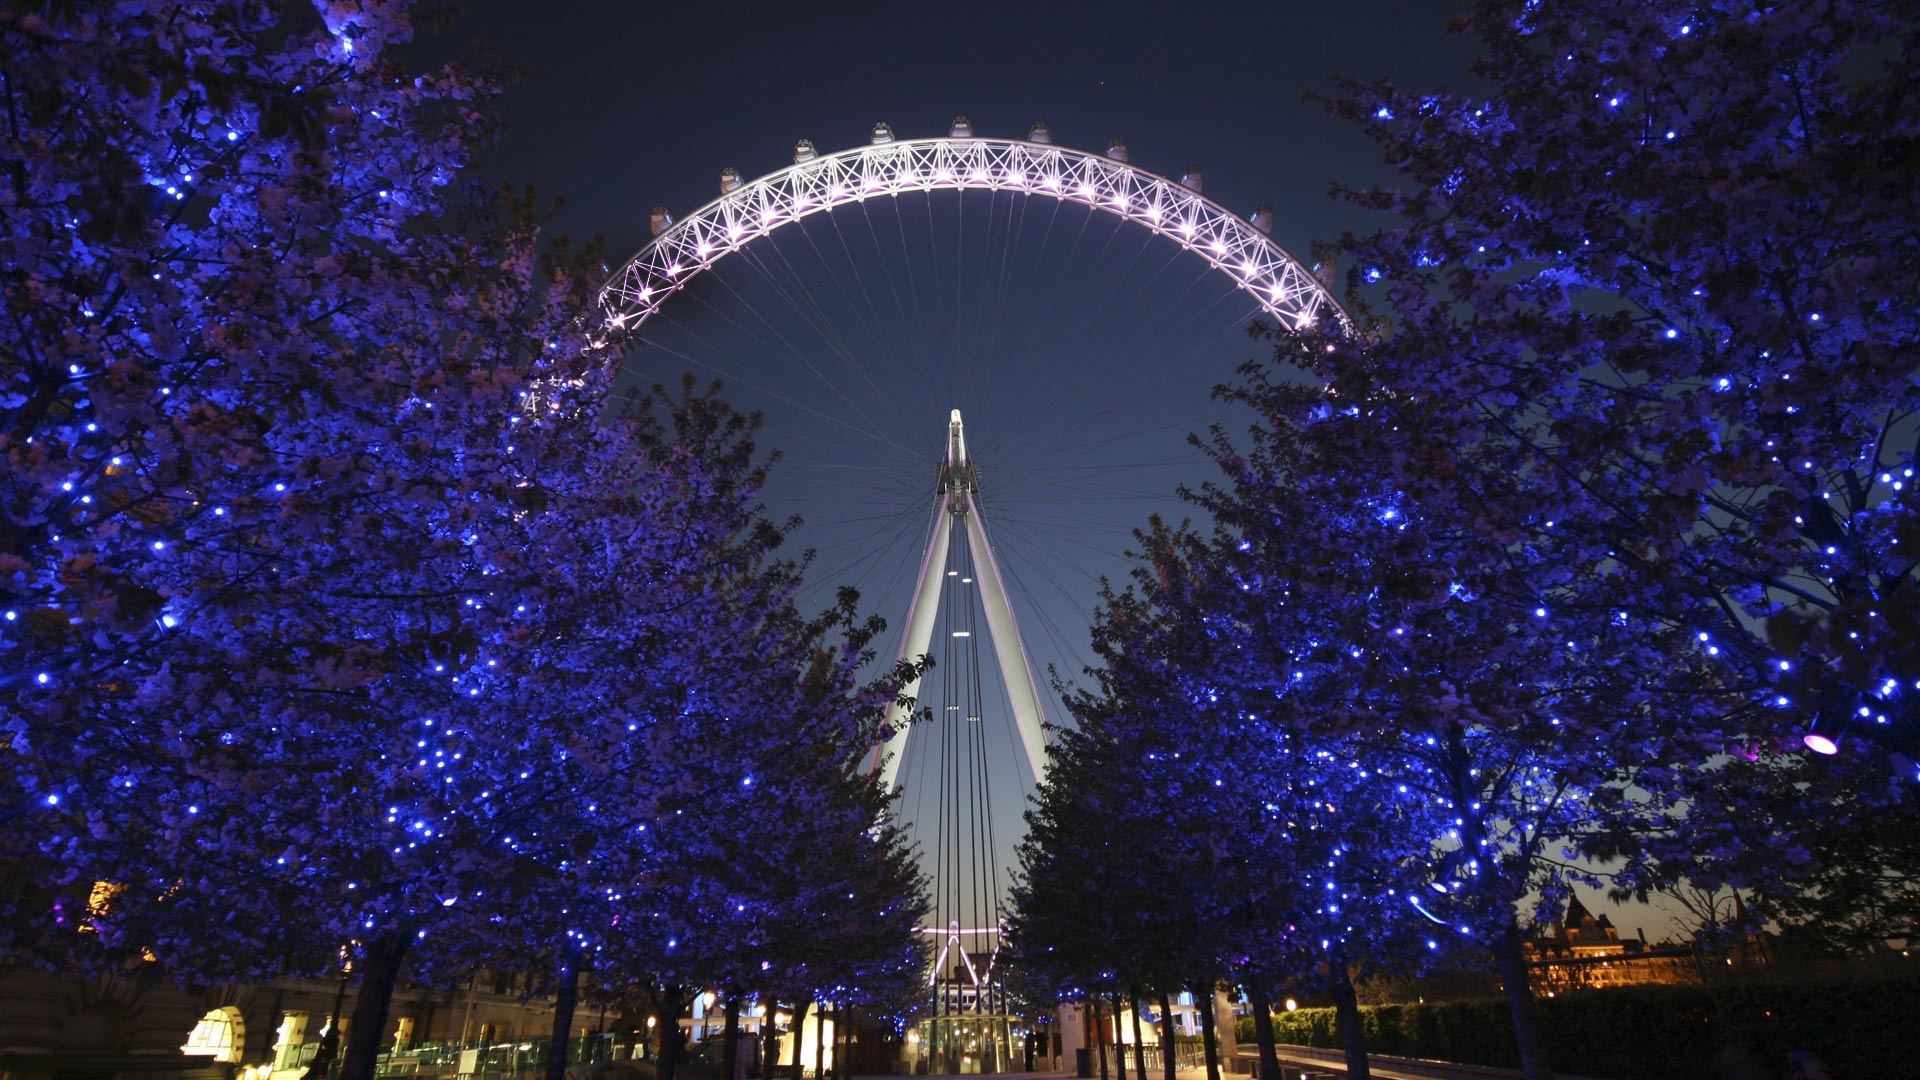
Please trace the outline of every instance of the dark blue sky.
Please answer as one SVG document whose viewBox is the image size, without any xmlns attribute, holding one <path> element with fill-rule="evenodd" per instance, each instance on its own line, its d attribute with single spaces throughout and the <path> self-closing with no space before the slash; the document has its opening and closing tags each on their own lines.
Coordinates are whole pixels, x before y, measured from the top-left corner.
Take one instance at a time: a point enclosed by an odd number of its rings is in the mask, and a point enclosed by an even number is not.
<svg viewBox="0 0 1920 1080">
<path fill-rule="evenodd" d="M 506 2 L 473 3 L 450 36 L 481 39 L 534 77 L 506 103 L 515 130 L 493 162 L 507 175 L 569 199 L 560 225 L 581 234 L 603 233 L 614 251 L 631 251 L 646 239 L 646 211 L 657 202 L 682 212 L 710 199 L 717 170 L 731 163 L 751 178 L 787 162 L 795 138 L 811 138 L 824 152 L 863 142 L 873 121 L 885 119 L 901 136 L 942 134 L 955 114 L 967 114 L 979 133 L 1017 137 L 1036 119 L 1048 119 L 1060 143 L 1099 150 L 1115 135 L 1128 139 L 1136 162 L 1165 174 L 1197 161 L 1206 169 L 1210 193 L 1244 213 L 1260 200 L 1276 206 L 1278 238 L 1294 249 L 1359 221 L 1325 198 L 1331 181 L 1384 177 L 1373 148 L 1302 95 L 1330 91 L 1335 73 L 1427 86 L 1468 84 L 1469 44 L 1443 30 L 1459 9 L 1452 3 L 1356 0 L 1328 3 L 1029 3 L 921 4 Z"/>
<path fill-rule="evenodd" d="M 1259 351 L 1243 332 L 1253 304 L 1195 257 L 1118 220 L 1036 198 L 947 193 L 872 201 L 790 226 L 722 261 L 650 323 L 626 366 L 633 382 L 676 379 L 683 369 L 727 378 L 730 400 L 767 413 L 766 444 L 785 456 L 767 498 L 777 513 L 804 516 L 797 544 L 817 550 L 813 598 L 850 583 L 895 627 L 902 625 L 929 518 L 935 466 L 948 409 L 961 407 L 983 477 L 985 510 L 1036 667 L 1079 677 L 1100 577 L 1124 575 L 1131 530 L 1154 512 L 1183 516 L 1173 488 L 1205 479 L 1208 467 L 1184 437 L 1211 424 L 1245 425 L 1210 401 L 1210 389 Z M 944 134 L 956 113 L 970 117 L 976 134 L 1022 138 L 1034 120 L 1047 120 L 1057 143 L 1095 151 L 1125 137 L 1135 165 L 1170 176 L 1200 164 L 1209 196 L 1245 215 L 1260 201 L 1274 206 L 1276 240 L 1310 264 L 1312 243 L 1372 225 L 1328 192 L 1335 183 L 1391 182 L 1377 150 L 1306 95 L 1333 92 L 1336 73 L 1424 88 L 1471 86 L 1471 44 L 1444 32 L 1457 7 L 1443 2 L 882 5 L 545 3 L 477 2 L 446 37 L 480 39 L 531 75 L 505 102 L 512 131 L 482 164 L 487 174 L 567 199 L 556 226 L 579 237 L 602 235 L 615 266 L 646 243 L 649 209 L 662 203 L 680 217 L 713 198 L 723 165 L 750 179 L 789 164 L 795 139 L 809 138 L 825 153 L 861 145 L 881 119 L 903 138 Z M 1006 716 L 987 716 L 1002 878 L 1028 784 Z M 930 737 L 907 752 L 908 813 L 929 816 Z M 989 714 L 1004 710 L 992 671 L 983 680 Z M 933 677 L 922 703 L 941 708 Z"/>
<path fill-rule="evenodd" d="M 684 368 L 726 375 L 740 404 L 768 412 L 768 441 L 788 457 L 773 502 L 808 519 L 800 542 L 820 549 L 821 587 L 852 579 L 893 623 L 901 622 L 913 556 L 861 539 L 902 525 L 917 552 L 925 520 L 905 509 L 927 492 L 948 407 L 963 407 L 1002 532 L 1030 526 L 1031 566 L 1007 568 L 1048 610 L 1028 613 L 1036 657 L 1076 675 L 1097 577 L 1120 572 L 1129 530 L 1195 473 L 1182 437 L 1222 416 L 1207 391 L 1257 350 L 1240 333 L 1252 306 L 1169 243 L 1080 210 L 942 193 L 923 203 L 876 206 L 777 234 L 744 265 L 727 265 L 648 328 L 657 348 L 629 358 L 636 378 L 672 377 Z M 1202 165 L 1209 196 L 1246 215 L 1261 201 L 1274 205 L 1276 240 L 1309 261 L 1311 243 L 1368 223 L 1328 193 L 1332 183 L 1388 179 L 1376 150 L 1305 95 L 1332 91 L 1335 73 L 1427 86 L 1468 83 L 1469 44 L 1444 32 L 1452 3 L 1031 4 L 897 5 L 529 3 L 476 2 L 445 38 L 481 40 L 531 75 L 505 102 L 512 130 L 483 168 L 567 201 L 556 226 L 579 236 L 602 235 L 615 266 L 646 242 L 649 208 L 662 203 L 680 217 L 712 198 L 723 165 L 752 178 L 788 164 L 797 137 L 829 152 L 862 144 L 877 119 L 903 137 L 944 134 L 956 113 L 970 116 L 976 133 L 1017 137 L 1045 118 L 1059 143 L 1096 150 L 1123 136 L 1137 165 L 1166 175 Z M 844 292 L 876 312 L 865 319 L 834 305 Z M 826 342 L 811 325 L 824 312 L 844 340 Z M 806 314 L 784 297 L 806 289 Z"/>
</svg>

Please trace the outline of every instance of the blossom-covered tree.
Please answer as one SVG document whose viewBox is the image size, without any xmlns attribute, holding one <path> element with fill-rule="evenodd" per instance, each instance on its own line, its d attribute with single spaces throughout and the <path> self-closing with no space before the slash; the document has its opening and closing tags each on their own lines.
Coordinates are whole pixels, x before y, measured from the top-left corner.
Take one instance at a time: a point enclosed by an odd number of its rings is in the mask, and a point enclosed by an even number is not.
<svg viewBox="0 0 1920 1080">
<path fill-rule="evenodd" d="M 1489 438 L 1463 444 L 1435 438 L 1423 405 L 1383 392 L 1364 397 L 1299 384 L 1290 366 L 1250 366 L 1227 399 L 1253 408 L 1257 420 L 1241 445 L 1219 435 L 1210 447 L 1226 478 L 1198 495 L 1216 522 L 1216 605 L 1195 614 L 1216 621 L 1240 654 L 1241 708 L 1264 708 L 1271 722 L 1304 738 L 1291 749 L 1338 766 L 1305 793 L 1309 807 L 1337 791 L 1342 809 L 1328 826 L 1352 854 L 1350 868 L 1327 878 L 1338 892 L 1351 878 L 1354 906 L 1383 890 L 1431 924 L 1429 950 L 1451 939 L 1479 943 L 1499 965 L 1528 1075 L 1550 1073 L 1529 992 L 1520 940 L 1530 895 L 1559 896 L 1569 881 L 1593 881 L 1589 855 L 1620 852 L 1617 836 L 1669 829 L 1725 744 L 1723 702 L 1690 637 L 1637 620 L 1620 599 L 1635 583 L 1607 552 L 1585 495 L 1547 468 L 1515 467 L 1514 449 Z"/>
<path fill-rule="evenodd" d="M 1416 968 L 1426 955 L 1475 945 L 1498 964 L 1528 1074 L 1551 1074 L 1527 981 L 1522 929 L 1535 894 L 1556 898 L 1573 881 L 1595 882 L 1593 857 L 1629 855 L 1614 879 L 1633 881 L 1645 862 L 1621 838 L 1672 831 L 1727 742 L 1722 688 L 1695 638 L 1636 618 L 1620 599 L 1636 587 L 1626 567 L 1606 556 L 1607 537 L 1585 492 L 1491 437 L 1462 443 L 1438 437 L 1424 404 L 1389 393 L 1303 383 L 1292 360 L 1306 346 L 1322 359 L 1356 344 L 1330 338 L 1284 342 L 1276 362 L 1251 365 L 1223 396 L 1254 419 L 1243 440 L 1218 433 L 1207 446 L 1223 476 L 1192 495 L 1213 521 L 1211 534 L 1149 531 L 1134 591 L 1106 603 L 1097 637 L 1105 690 L 1124 689 L 1133 730 L 1118 738 L 1110 716 L 1082 732 L 1112 757 L 1078 779 L 1116 802 L 1101 811 L 1117 821 L 1153 787 L 1176 787 L 1182 800 L 1166 807 L 1195 835 L 1226 835 L 1213 874 L 1257 910 L 1224 921 L 1246 982 L 1271 994 L 1279 981 L 1315 980 L 1341 1009 L 1351 1069 L 1365 1070 L 1352 977 L 1371 968 Z M 1087 840 L 1035 830 L 1036 842 L 1085 851 Z"/>
<path fill-rule="evenodd" d="M 1398 222 L 1378 235 L 1345 239 L 1357 285 L 1382 282 L 1392 318 L 1363 319 L 1363 334 L 1301 333 L 1229 396 L 1259 416 L 1247 447 L 1221 437 L 1211 446 L 1228 479 L 1200 494 L 1221 532 L 1194 564 L 1218 586 L 1173 619 L 1206 623 L 1232 646 L 1153 660 L 1189 667 L 1190 686 L 1301 737 L 1300 752 L 1348 757 L 1343 797 L 1442 807 L 1447 828 L 1361 846 L 1388 859 L 1357 876 L 1384 885 L 1396 867 L 1427 918 L 1490 946 L 1506 983 L 1528 1075 L 1549 1072 L 1519 960 L 1519 903 L 1534 889 L 1592 877 L 1584 857 L 1625 857 L 1615 879 L 1630 889 L 1683 866 L 1711 887 L 1734 871 L 1776 882 L 1824 865 L 1810 830 L 1744 828 L 1767 792 L 1787 796 L 1823 781 L 1849 783 L 1847 806 L 1900 797 L 1913 784 L 1912 561 L 1906 557 L 1914 384 L 1898 359 L 1915 339 L 1908 236 L 1915 22 L 1899 3 L 1715 4 L 1670 10 L 1602 3 L 1481 2 L 1459 24 L 1484 42 L 1487 98 L 1358 84 L 1333 109 L 1366 125 L 1413 186 L 1350 193 Z M 1894 765 L 1893 786 L 1858 785 L 1858 770 L 1808 771 L 1797 745 L 1829 752 L 1842 724 Z M 1762 873 L 1736 847 L 1754 839 L 1776 857 Z"/>
<path fill-rule="evenodd" d="M 1661 880 L 1742 893 L 1751 917 L 1793 923 L 1816 897 L 1858 896 L 1865 926 L 1887 892 L 1920 874 L 1910 848 L 1851 844 L 1848 836 L 1910 834 L 1920 737 L 1916 707 L 1913 455 L 1915 313 L 1909 178 L 1915 156 L 1916 18 L 1907 4 L 1848 0 L 1826 4 L 1720 3 L 1663 8 L 1614 2 L 1477 4 L 1456 25 L 1482 41 L 1486 97 L 1355 83 L 1332 109 L 1364 126 L 1404 175 L 1405 185 L 1347 194 L 1398 219 L 1376 235 L 1344 238 L 1356 284 L 1382 282 L 1386 317 L 1373 321 L 1370 347 L 1305 358 L 1317 376 L 1359 394 L 1373 387 L 1424 403 L 1443 441 L 1500 443 L 1588 495 L 1592 526 L 1634 586 L 1617 601 L 1632 618 L 1692 636 L 1746 716 L 1726 737 L 1719 778 L 1701 787 L 1675 831 L 1623 840 L 1622 851 L 1657 854 Z M 1834 753 L 1866 757 L 1876 768 L 1818 760 Z"/>
<path fill-rule="evenodd" d="M 1348 193 L 1398 220 L 1379 234 L 1345 239 L 1359 282 L 1383 281 L 1391 323 L 1359 364 L 1321 365 L 1334 379 L 1362 379 L 1446 408 L 1457 439 L 1501 438 L 1580 485 L 1604 513 L 1611 557 L 1631 569 L 1640 589 L 1622 601 L 1636 616 L 1700 635 L 1751 708 L 1754 740 L 1800 741 L 1823 754 L 1850 740 L 1892 766 L 1891 785 L 1912 792 L 1920 743 L 1915 637 L 1913 417 L 1920 401 L 1909 363 L 1920 333 L 1912 303 L 1920 269 L 1911 252 L 1920 27 L 1909 4 L 1881 0 L 1778 4 L 1748 0 L 1656 7 L 1614 0 L 1548 3 L 1479 2 L 1456 25 L 1482 42 L 1486 96 L 1359 85 L 1334 110 L 1361 123 L 1405 176 L 1405 186 Z"/>
<path fill-rule="evenodd" d="M 1116 844 L 1116 851 L 1089 851 L 1099 868 L 1097 879 L 1084 877 L 1029 855 L 1027 873 L 1064 895 L 1063 914 L 1100 904 L 1118 929 L 1110 946 L 1115 969 L 1132 985 L 1158 991 L 1162 999 L 1189 989 L 1199 1002 L 1208 1070 L 1215 1074 L 1220 1068 L 1211 1013 L 1214 990 L 1222 977 L 1243 978 L 1248 936 L 1265 926 L 1260 887 L 1267 861 L 1249 857 L 1249 806 L 1240 796 L 1242 735 L 1205 689 L 1180 678 L 1207 665 L 1196 656 L 1206 638 L 1197 625 L 1159 617 L 1158 604 L 1191 583 L 1169 532 L 1157 522 L 1142 538 L 1147 554 L 1136 571 L 1137 589 L 1104 588 L 1093 644 L 1104 665 L 1090 672 L 1096 687 L 1068 697 L 1078 727 L 1061 742 L 1081 742 L 1094 767 L 1061 776 L 1038 808 L 1046 812 L 1056 800 L 1086 802 L 1098 826 L 1065 838 L 1072 844 Z"/>
<path fill-rule="evenodd" d="M 787 529 L 763 516 L 752 422 L 702 393 L 615 406 L 612 349 L 587 320 L 594 262 L 543 243 L 530 200 L 461 182 L 496 83 L 484 71 L 407 68 L 408 4 L 354 1 L 302 10 L 244 0 L 0 13 L 8 182 L 0 185 L 0 281 L 9 314 L 0 333 L 0 534 L 0 687 L 9 746 L 0 866 L 33 888 L 6 888 L 7 955 L 80 969 L 149 956 L 175 979 L 201 981 L 336 971 L 344 948 L 360 984 L 344 1066 L 350 1080 L 371 1076 L 395 979 L 451 980 L 508 952 L 567 975 L 619 955 L 626 978 L 677 973 L 675 949 L 724 957 L 747 922 L 718 914 L 751 872 L 714 861 L 716 836 L 748 847 L 747 819 L 777 840 L 781 825 L 849 855 L 856 840 L 898 855 L 876 795 L 846 779 L 899 680 L 860 677 L 873 628 L 842 607 L 810 619 L 792 606 L 802 562 L 773 558 Z M 883 873 L 865 894 L 876 950 L 909 948 L 917 879 Z M 846 862 L 799 863 L 810 896 L 846 880 Z"/>
<path fill-rule="evenodd" d="M 3 648 L 15 785 L 34 805 L 14 854 L 54 869 L 35 878 L 65 887 L 55 911 L 69 912 L 97 877 L 124 885 L 114 917 L 93 919 L 100 945 L 152 952 L 213 974 L 264 962 L 309 969 L 332 955 L 342 935 L 214 930 L 231 919 L 204 906 L 230 882 L 258 882 L 260 910 L 312 910 L 307 846 L 345 815 L 381 818 L 382 779 L 358 770 L 416 761 L 399 721 L 461 731 L 516 614 L 491 605 L 496 581 L 529 572 L 498 539 L 527 490 L 512 417 L 526 381 L 586 345 L 557 301 L 584 287 L 562 261 L 539 283 L 531 222 L 500 200 L 454 184 L 486 117 L 474 107 L 488 80 L 458 67 L 404 74 L 396 56 L 411 34 L 403 4 L 322 5 L 308 14 L 262 3 L 6 15 L 12 178 L 6 194 L 8 631 Z M 164 906 L 164 922 L 135 923 L 136 911 Z"/>
</svg>

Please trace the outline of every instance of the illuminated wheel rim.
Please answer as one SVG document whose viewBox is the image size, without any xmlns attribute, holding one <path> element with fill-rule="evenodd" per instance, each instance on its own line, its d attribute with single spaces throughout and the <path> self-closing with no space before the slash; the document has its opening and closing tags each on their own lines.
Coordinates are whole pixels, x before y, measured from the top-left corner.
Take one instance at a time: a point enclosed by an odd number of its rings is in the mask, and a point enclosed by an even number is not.
<svg viewBox="0 0 1920 1080">
<path fill-rule="evenodd" d="M 604 325 L 616 331 L 633 331 L 659 310 L 663 302 L 722 257 L 779 228 L 818 213 L 884 195 L 941 190 L 1019 191 L 1077 203 L 1140 225 L 1197 254 L 1251 296 L 1282 327 L 1301 330 L 1329 317 L 1345 328 L 1351 323 L 1323 282 L 1258 226 L 1180 183 L 1112 157 L 1049 144 L 984 138 L 949 137 L 883 142 L 805 160 L 739 186 L 662 231 L 614 274 L 598 296 Z"/>
</svg>

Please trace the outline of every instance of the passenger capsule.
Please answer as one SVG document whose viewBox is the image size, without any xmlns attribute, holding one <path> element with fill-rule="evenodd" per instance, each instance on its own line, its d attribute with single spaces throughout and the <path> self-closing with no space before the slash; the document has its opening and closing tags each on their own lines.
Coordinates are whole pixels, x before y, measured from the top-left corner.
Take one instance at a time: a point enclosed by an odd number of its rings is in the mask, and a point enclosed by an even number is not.
<svg viewBox="0 0 1920 1080">
<path fill-rule="evenodd" d="M 737 169 L 730 166 L 722 169 L 720 176 L 720 191 L 723 195 L 731 193 L 741 187 L 742 179 Z"/>
<path fill-rule="evenodd" d="M 871 143 L 875 145 L 890 143 L 894 140 L 894 135 L 889 125 L 885 122 L 878 122 L 873 127 L 871 139 Z"/>
<path fill-rule="evenodd" d="M 1182 185 L 1196 193 L 1203 193 L 1203 176 L 1201 168 L 1197 165 L 1190 165 L 1183 174 L 1180 181 Z"/>
<path fill-rule="evenodd" d="M 673 220 L 669 211 L 665 206 L 656 206 L 651 210 L 650 223 L 651 236 L 658 237 L 672 226 Z"/>
<path fill-rule="evenodd" d="M 1123 163 L 1128 161 L 1128 153 L 1125 140 L 1120 138 L 1113 138 L 1105 154 L 1110 158 Z"/>
<path fill-rule="evenodd" d="M 1266 203 L 1260 203 L 1256 207 L 1249 220 L 1252 226 L 1264 234 L 1270 234 L 1273 224 L 1273 214 L 1271 206 Z"/>
<path fill-rule="evenodd" d="M 969 138 L 973 136 L 973 130 L 969 120 L 965 115 L 955 117 L 950 129 L 950 137 L 957 138 Z"/>
<path fill-rule="evenodd" d="M 1339 272 L 1337 261 L 1330 256 L 1315 265 L 1312 269 L 1314 276 L 1324 287 L 1331 289 L 1335 287 L 1338 280 Z"/>
<path fill-rule="evenodd" d="M 815 159 L 817 155 L 816 149 L 813 143 L 807 139 L 799 139 L 796 144 L 793 154 L 793 160 L 796 164 Z"/>
<path fill-rule="evenodd" d="M 1038 144 L 1049 145 L 1053 142 L 1048 124 L 1044 120 L 1034 123 L 1030 130 L 1028 141 Z"/>
</svg>

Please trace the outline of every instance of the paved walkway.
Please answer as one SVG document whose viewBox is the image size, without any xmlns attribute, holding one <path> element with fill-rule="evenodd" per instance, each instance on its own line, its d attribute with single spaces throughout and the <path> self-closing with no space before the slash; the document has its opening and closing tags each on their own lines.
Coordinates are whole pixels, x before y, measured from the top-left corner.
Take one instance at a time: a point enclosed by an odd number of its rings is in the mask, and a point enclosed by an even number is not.
<svg viewBox="0 0 1920 1080">
<path fill-rule="evenodd" d="M 1024 1078 L 1028 1080 L 1076 1080 L 1070 1067 L 1065 1070 L 1036 1070 L 1032 1072 L 996 1072 L 995 1076 L 1003 1076 L 1009 1080 Z M 1173 1074 L 1176 1080 L 1206 1080 L 1206 1067 L 1197 1064 L 1195 1068 L 1177 1068 Z M 870 1076 L 859 1074 L 851 1080 L 911 1080 L 900 1076 Z M 1165 1073 L 1159 1068 L 1147 1068 L 1145 1080 L 1165 1080 Z M 1138 1080 L 1130 1056 L 1127 1060 L 1127 1074 L 1113 1080 Z M 947 1080 L 948 1076 L 945 1072 L 936 1072 L 924 1080 Z M 1100 1080 L 1100 1067 L 1096 1064 L 1091 1070 L 1095 1080 Z M 1231 1072 L 1225 1068 L 1221 1068 L 1221 1080 L 1226 1080 Z M 1108 1068 L 1114 1067 L 1110 1058 Z M 973 1076 L 971 1071 L 968 1078 Z"/>
</svg>

